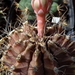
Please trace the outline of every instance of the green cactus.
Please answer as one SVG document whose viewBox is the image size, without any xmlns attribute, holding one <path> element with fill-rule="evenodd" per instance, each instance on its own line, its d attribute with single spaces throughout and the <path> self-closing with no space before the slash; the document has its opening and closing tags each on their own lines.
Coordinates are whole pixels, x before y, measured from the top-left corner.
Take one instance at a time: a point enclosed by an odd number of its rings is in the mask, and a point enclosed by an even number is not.
<svg viewBox="0 0 75 75">
<path fill-rule="evenodd" d="M 28 8 L 29 13 L 28 14 L 28 19 L 31 20 L 31 19 L 35 19 L 35 15 L 31 5 L 31 0 L 20 0 L 19 5 L 19 7 L 22 11 L 26 8 Z"/>
<path fill-rule="evenodd" d="M 51 14 L 52 12 L 52 14 L 56 12 L 57 10 L 57 6 L 59 5 L 55 2 L 54 1 L 51 7 L 50 12 Z"/>
</svg>

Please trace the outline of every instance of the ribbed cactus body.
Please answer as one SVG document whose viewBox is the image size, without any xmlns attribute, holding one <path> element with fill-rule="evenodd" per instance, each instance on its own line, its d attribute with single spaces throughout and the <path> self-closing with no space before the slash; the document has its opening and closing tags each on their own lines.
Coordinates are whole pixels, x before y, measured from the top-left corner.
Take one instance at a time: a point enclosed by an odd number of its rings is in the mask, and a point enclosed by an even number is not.
<svg viewBox="0 0 75 75">
<path fill-rule="evenodd" d="M 44 36 L 45 37 L 39 38 L 37 35 L 37 30 L 35 26 L 32 26 L 26 23 L 24 25 L 19 28 L 17 28 L 10 32 L 8 36 L 7 35 L 8 41 L 8 43 L 6 51 L 5 51 L 3 56 L 2 59 L 4 60 L 4 64 L 8 66 L 9 70 L 13 73 L 10 75 L 60 75 L 64 74 L 68 75 L 72 75 L 74 74 L 74 70 L 75 66 L 74 67 L 75 57 L 74 58 L 75 50 L 75 42 L 73 42 L 73 40 L 68 35 L 64 34 L 64 30 L 62 26 L 60 25 L 54 25 L 50 27 L 48 27 L 46 28 L 46 32 Z"/>
</svg>

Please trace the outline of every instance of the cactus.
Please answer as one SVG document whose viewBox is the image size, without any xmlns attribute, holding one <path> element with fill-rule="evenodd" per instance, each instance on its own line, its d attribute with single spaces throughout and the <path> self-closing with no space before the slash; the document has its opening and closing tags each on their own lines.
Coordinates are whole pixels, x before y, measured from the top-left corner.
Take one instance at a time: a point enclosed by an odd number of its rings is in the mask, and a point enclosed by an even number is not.
<svg viewBox="0 0 75 75">
<path fill-rule="evenodd" d="M 75 42 L 71 37 L 71 36 L 65 34 L 65 30 L 66 31 L 63 26 L 64 25 L 56 24 L 54 26 L 54 24 L 51 26 L 47 26 L 47 23 L 46 25 L 47 27 L 45 29 L 45 34 L 43 31 L 43 37 L 39 38 L 38 33 L 37 27 L 32 25 L 28 23 L 28 21 L 23 22 L 25 23 L 19 24 L 20 26 L 14 29 L 7 33 L 7 35 L 1 39 L 0 40 L 0 49 L 3 50 L 4 50 L 3 55 L 1 59 L 2 63 L 3 61 L 5 66 L 6 66 L 7 70 L 11 71 L 10 72 L 10 75 L 74 75 L 75 73 Z M 40 8 L 39 9 L 41 8 L 37 6 L 39 5 L 33 0 L 32 4 L 33 8 L 37 11 L 35 12 L 38 13 L 38 10 L 34 8 Z M 45 11 L 45 13 L 43 13 L 44 15 L 49 11 Z M 40 4 L 43 1 L 41 0 Z M 34 4 L 35 2 L 37 5 Z M 42 6 L 44 4 L 43 2 Z M 34 7 L 33 5 L 34 5 L 36 6 Z M 41 15 L 43 14 L 38 14 Z M 43 0 L 45 1 L 47 0 Z"/>
<path fill-rule="evenodd" d="M 74 58 L 75 52 L 74 48 L 75 46 L 75 42 L 69 37 L 71 36 L 65 35 L 64 34 L 64 30 L 62 26 L 60 25 L 54 25 L 50 27 L 48 27 L 46 28 L 46 32 L 44 36 L 45 37 L 43 37 L 39 39 L 37 35 L 37 28 L 34 26 L 32 26 L 26 22 L 25 21 L 25 25 L 24 23 L 20 28 L 17 28 L 10 32 L 6 38 L 9 40 L 6 40 L 7 44 L 5 45 L 5 49 L 6 49 L 2 58 L 0 59 L 2 59 L 4 63 L 12 73 L 10 74 L 13 75 L 39 75 L 37 74 L 44 75 L 59 75 L 57 74 L 61 75 L 64 74 L 68 75 L 72 75 L 74 74 L 74 70 L 75 66 L 74 68 L 75 56 Z"/>
<path fill-rule="evenodd" d="M 57 12 L 57 8 L 58 4 L 55 2 L 54 1 L 51 7 L 50 13 L 54 13 Z"/>
<path fill-rule="evenodd" d="M 12 0 L 6 0 L 8 1 L 4 0 L 1 0 L 0 3 L 0 35 L 1 33 L 0 38 L 4 37 L 7 33 L 4 33 L 4 28 L 6 32 L 7 31 L 9 30 L 12 25 L 12 28 L 17 20 L 17 16 L 20 16 L 20 11 L 17 5 L 18 3 L 16 1 Z M 6 31 L 6 29 L 7 29 L 7 30 Z"/>
</svg>

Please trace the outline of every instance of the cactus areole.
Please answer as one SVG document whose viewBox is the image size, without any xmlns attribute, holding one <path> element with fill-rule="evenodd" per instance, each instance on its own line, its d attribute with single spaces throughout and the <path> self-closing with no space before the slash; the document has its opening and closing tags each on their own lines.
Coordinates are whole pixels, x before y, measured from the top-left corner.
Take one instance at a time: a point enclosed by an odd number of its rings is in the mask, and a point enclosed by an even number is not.
<svg viewBox="0 0 75 75">
<path fill-rule="evenodd" d="M 37 22 L 38 30 L 38 36 L 41 37 L 44 35 L 45 31 L 45 16 L 48 12 L 50 8 L 52 1 L 53 0 L 32 0 L 31 2 L 32 8 L 33 8 L 37 18 Z"/>
</svg>

